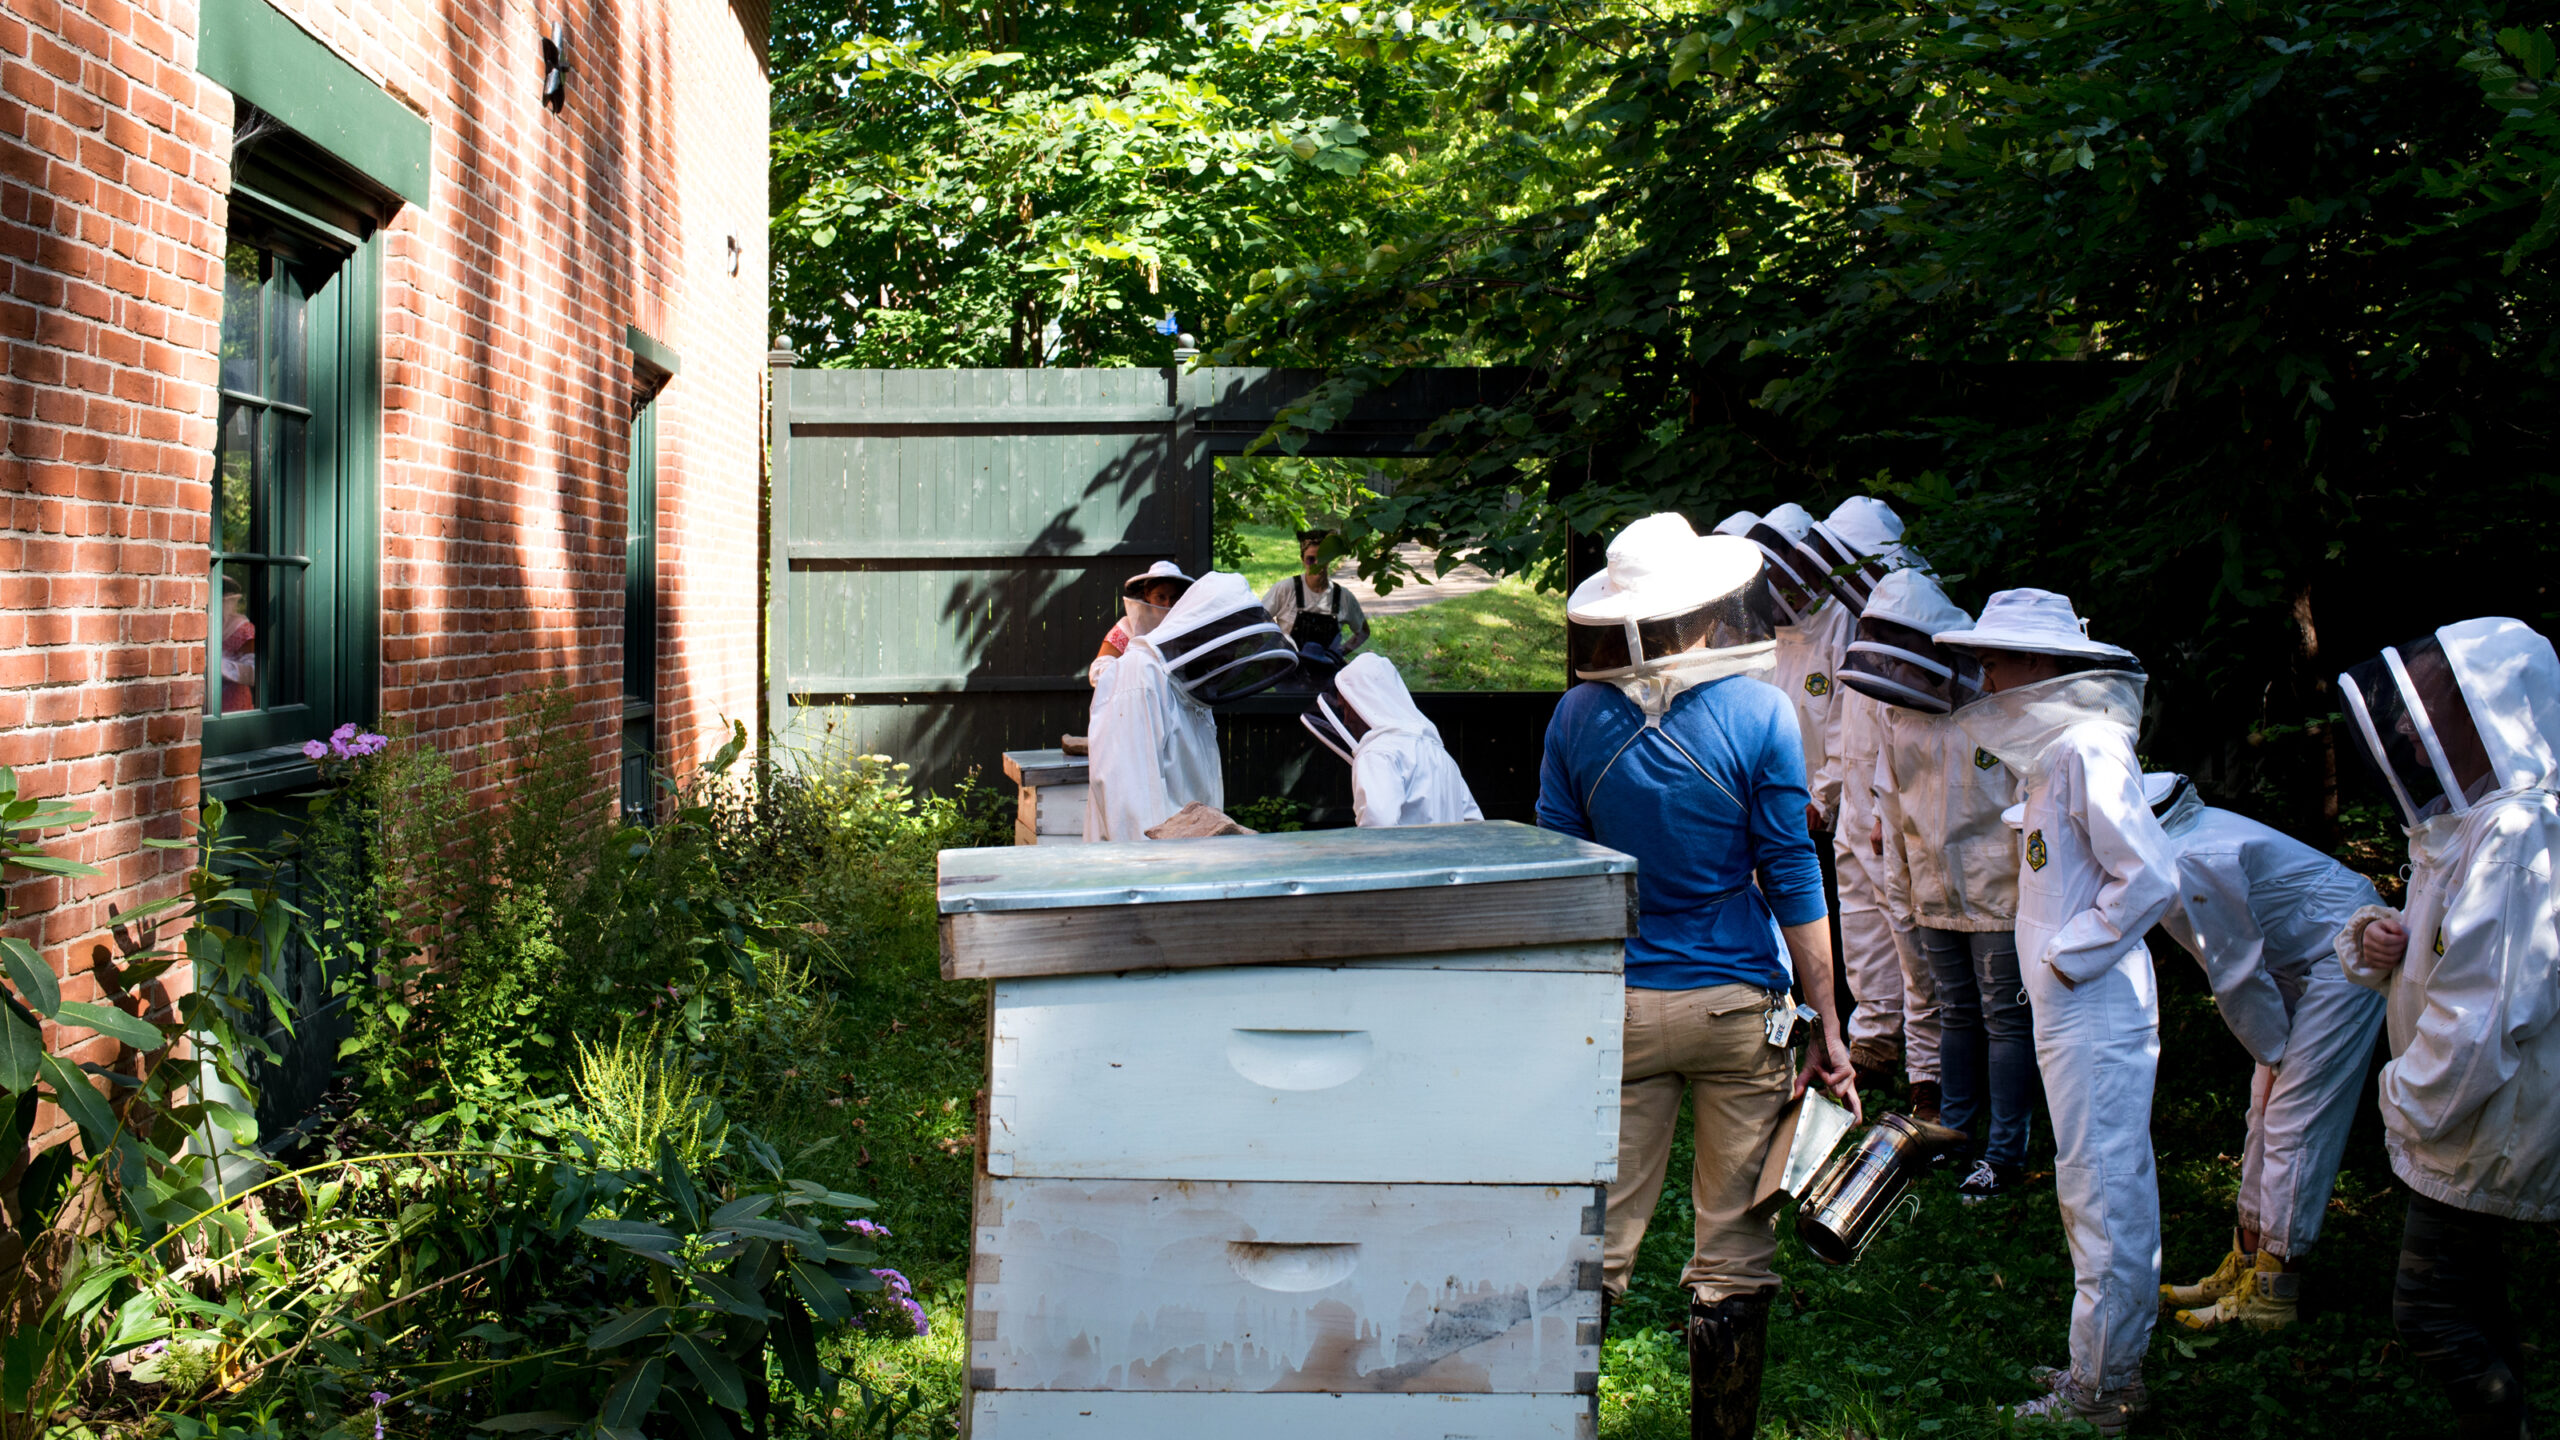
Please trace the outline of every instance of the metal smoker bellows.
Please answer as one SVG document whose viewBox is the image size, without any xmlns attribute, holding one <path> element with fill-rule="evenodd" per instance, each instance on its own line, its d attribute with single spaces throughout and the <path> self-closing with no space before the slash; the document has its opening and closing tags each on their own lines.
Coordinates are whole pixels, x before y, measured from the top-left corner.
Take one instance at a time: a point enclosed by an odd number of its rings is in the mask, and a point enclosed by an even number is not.
<svg viewBox="0 0 2560 1440">
<path fill-rule="evenodd" d="M 1832 1264 L 1847 1264 L 1858 1258 L 1931 1158 L 1930 1145 L 1915 1122 L 1901 1114 L 1882 1115 L 1854 1148 L 1834 1156 L 1811 1185 L 1799 1209 L 1796 1224 L 1798 1237 L 1815 1255 Z"/>
</svg>

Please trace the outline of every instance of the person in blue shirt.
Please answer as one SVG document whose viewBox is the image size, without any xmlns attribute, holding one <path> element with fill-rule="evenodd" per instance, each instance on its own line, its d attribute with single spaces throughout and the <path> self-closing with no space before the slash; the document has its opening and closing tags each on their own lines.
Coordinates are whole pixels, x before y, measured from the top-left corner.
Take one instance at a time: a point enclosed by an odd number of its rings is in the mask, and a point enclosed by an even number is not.
<svg viewBox="0 0 2560 1440">
<path fill-rule="evenodd" d="M 1816 1080 L 1856 1111 L 1857 1095 L 1832 987 L 1833 961 L 1819 863 L 1806 829 L 1807 784 L 1801 738 L 1790 702 L 1763 679 L 1774 668 L 1776 607 L 1759 549 L 1731 535 L 1697 536 L 1683 516 L 1662 513 L 1633 523 L 1610 544 L 1607 569 L 1577 587 L 1567 606 L 1569 657 L 1579 683 L 1562 700 L 1546 734 L 1537 818 L 1543 827 L 1597 842 L 1638 858 L 1639 932 L 1628 941 L 1618 1173 L 1607 1198 L 1603 1295 L 1621 1297 L 1662 1186 L 1684 1092 L 1695 1109 L 1694 1248 L 1682 1281 L 1691 1291 L 1692 1436 L 1746 1440 L 1755 1430 L 1769 1304 L 1776 1291 L 1774 1218 L 1750 1214 L 1760 1174 L 1788 1102 Z M 1792 1074 L 1786 1044 L 1793 1011 L 1791 980 L 1819 1015 L 1802 1075 Z"/>
</svg>

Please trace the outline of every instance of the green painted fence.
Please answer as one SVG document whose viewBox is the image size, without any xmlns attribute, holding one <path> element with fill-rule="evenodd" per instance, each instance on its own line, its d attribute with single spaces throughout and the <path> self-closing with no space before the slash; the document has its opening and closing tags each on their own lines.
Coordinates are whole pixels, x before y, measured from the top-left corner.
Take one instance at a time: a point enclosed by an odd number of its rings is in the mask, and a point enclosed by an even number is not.
<svg viewBox="0 0 2560 1440">
<path fill-rule="evenodd" d="M 1230 369 L 800 370 L 777 354 L 771 411 L 770 590 L 767 624 L 767 733 L 782 754 L 884 753 L 909 763 L 919 783 L 944 786 L 973 768 L 993 775 L 1002 750 L 1048 746 L 1087 727 L 1086 665 L 1119 613 L 1119 583 L 1161 558 L 1197 575 L 1207 568 L 1215 459 L 1241 453 L 1319 379 L 1313 372 Z M 1421 453 L 1427 426 L 1457 407 L 1492 402 L 1525 381 L 1523 371 L 1419 370 L 1355 407 L 1306 453 L 1380 455 Z"/>
</svg>

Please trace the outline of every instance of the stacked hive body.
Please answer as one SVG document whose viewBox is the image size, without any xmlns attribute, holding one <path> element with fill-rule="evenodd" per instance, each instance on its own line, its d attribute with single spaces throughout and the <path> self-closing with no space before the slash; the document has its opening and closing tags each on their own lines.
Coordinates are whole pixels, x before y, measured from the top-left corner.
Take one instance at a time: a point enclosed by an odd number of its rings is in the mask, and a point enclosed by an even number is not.
<svg viewBox="0 0 2560 1440">
<path fill-rule="evenodd" d="M 1083 844 L 1089 787 L 1087 757 L 1058 750 L 1003 751 L 1004 772 L 1017 785 L 1016 845 Z"/>
<path fill-rule="evenodd" d="M 1624 939 L 1633 924 L 1633 861 L 1618 853 L 1519 825 L 1490 824 L 944 853 L 940 892 L 946 977 L 993 980 L 989 1090 L 970 1291 L 968 1424 L 976 1440 L 1022 1437 L 1588 1437 L 1596 1388 L 1602 1200 L 1615 1163 Z"/>
</svg>

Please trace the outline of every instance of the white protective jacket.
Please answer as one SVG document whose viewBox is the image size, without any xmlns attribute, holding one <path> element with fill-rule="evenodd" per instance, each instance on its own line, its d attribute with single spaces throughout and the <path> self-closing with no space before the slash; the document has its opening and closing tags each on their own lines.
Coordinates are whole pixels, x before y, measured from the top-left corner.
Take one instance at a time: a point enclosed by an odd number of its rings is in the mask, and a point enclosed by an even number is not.
<svg viewBox="0 0 2560 1440">
<path fill-rule="evenodd" d="M 1874 784 L 1886 831 L 1885 893 L 1888 909 L 1902 923 L 1946 931 L 1995 932 L 2014 929 L 2018 910 L 2020 833 L 2002 821 L 2002 811 L 2017 801 L 2018 783 L 2010 767 L 1975 743 L 1954 716 L 1886 706 Z"/>
<path fill-rule="evenodd" d="M 1881 815 L 1876 779 L 1886 713 L 1892 708 L 1850 687 L 1841 686 L 1837 698 L 1837 755 L 1834 763 L 1840 777 L 1836 828 L 1840 846 L 1867 877 L 1867 893 L 1882 900 L 1887 884 L 1888 858 L 1879 852 L 1875 834 Z"/>
<path fill-rule="evenodd" d="M 2447 626 L 2437 632 L 2493 768 L 2487 793 L 2423 818 L 2410 831 L 2412 871 L 2403 912 L 2363 911 L 2338 935 L 2337 950 L 2350 978 L 2386 993 L 2386 1035 L 2394 1057 L 2381 1071 L 2379 1097 L 2393 1169 L 2407 1185 L 2440 1202 L 2476 1212 L 2529 1221 L 2560 1220 L 2560 1026 L 2560 885 L 2554 878 L 2555 851 L 2560 851 L 2560 774 L 2555 774 L 2555 736 L 2560 736 L 2560 664 L 2547 640 L 2515 620 L 2487 619 Z M 2401 920 L 2410 936 L 2405 959 L 2395 972 L 2366 969 L 2360 949 L 2364 925 L 2377 916 Z"/>
<path fill-rule="evenodd" d="M 2145 801 L 2134 745 L 2144 682 L 2139 674 L 2120 671 L 2084 671 L 1983 697 L 1958 709 L 1954 716 L 1974 743 L 2020 775 L 2026 807 L 2015 931 L 2022 965 L 2050 965 L 2067 983 L 2080 984 L 2135 958 L 2148 966 L 2142 938 L 2176 899 L 2174 861 L 2165 836 Z"/>
<path fill-rule="evenodd" d="M 1097 678 L 1089 728 L 1089 793 L 1085 827 L 1087 841 L 1135 841 L 1193 801 L 1224 809 L 1223 775 L 1213 713 L 1174 684 L 1151 637 L 1137 636 L 1122 657 Z M 1213 588 L 1196 584 L 1169 610 L 1157 633 L 1177 634 L 1190 628 L 1194 618 L 1185 611 L 1196 598 L 1208 603 Z"/>
<path fill-rule="evenodd" d="M 2189 783 L 2160 822 L 2173 847 L 2180 903 L 2170 906 L 2160 924 L 2202 965 L 2226 1026 L 2261 1065 L 2279 1065 L 2287 1052 L 2295 1009 L 2315 964 L 2331 955 L 2338 930 L 2361 908 L 2379 903 L 2372 883 L 2324 853 L 2252 819 L 2205 805 Z"/>
<path fill-rule="evenodd" d="M 1787 696 L 1797 713 L 1812 801 L 1827 820 L 1838 817 L 1841 775 L 1830 754 L 1838 736 L 1840 687 L 1836 679 L 1837 667 L 1855 633 L 1856 615 L 1836 598 L 1826 598 L 1803 625 L 1777 627 L 1776 668 L 1769 681 Z"/>
<path fill-rule="evenodd" d="M 1356 656 L 1336 677 L 1336 689 L 1368 726 L 1352 755 L 1352 776 L 1357 824 L 1371 828 L 1481 821 L 1483 817 L 1454 759 L 1449 755 L 1435 726 L 1421 713 L 1393 664 L 1378 654 Z"/>
</svg>

